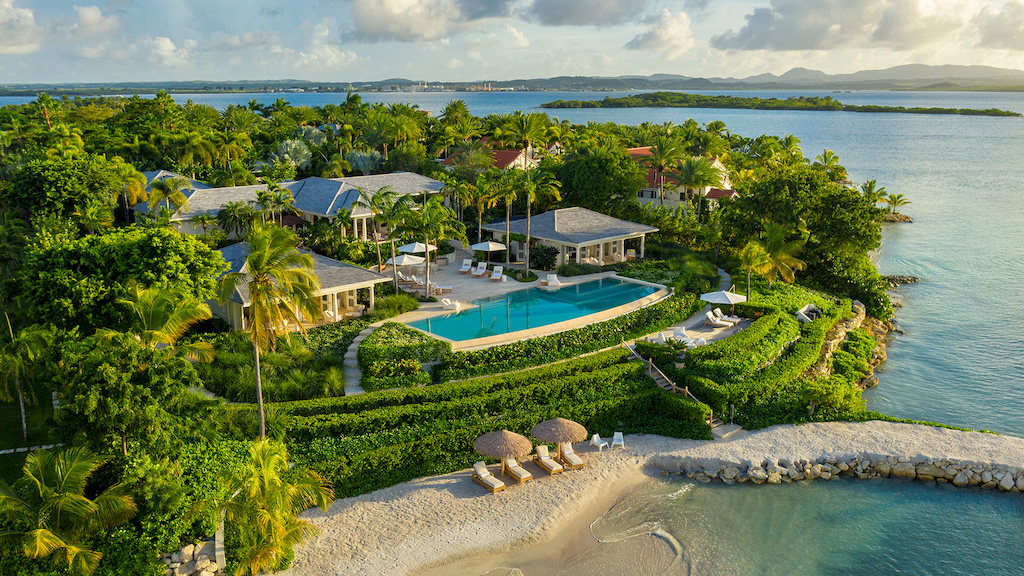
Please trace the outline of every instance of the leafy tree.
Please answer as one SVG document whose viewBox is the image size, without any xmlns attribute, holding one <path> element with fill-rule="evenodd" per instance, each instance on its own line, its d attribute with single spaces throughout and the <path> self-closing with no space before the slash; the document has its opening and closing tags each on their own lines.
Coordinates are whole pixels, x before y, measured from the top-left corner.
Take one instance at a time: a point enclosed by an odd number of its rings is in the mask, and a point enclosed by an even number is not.
<svg viewBox="0 0 1024 576">
<path fill-rule="evenodd" d="M 103 555 L 94 549 L 94 539 L 101 532 L 117 526 L 132 517 L 136 511 L 135 503 L 123 484 L 116 484 L 107 488 L 91 500 L 84 494 L 89 477 L 105 462 L 104 458 L 93 454 L 86 448 L 74 447 L 59 452 L 39 450 L 28 454 L 22 469 L 23 480 L 13 487 L 0 479 L 0 510 L 16 528 L 3 535 L 19 544 L 26 557 L 41 558 L 54 554 L 58 564 L 65 564 L 72 575 L 85 576 L 95 572 Z"/>
<path fill-rule="evenodd" d="M 89 202 L 83 207 L 77 208 L 73 214 L 78 220 L 80 226 L 85 229 L 88 234 L 94 234 L 99 230 L 110 228 L 113 223 L 114 217 L 109 207 L 95 200 Z"/>
<path fill-rule="evenodd" d="M 245 202 L 240 200 L 226 203 L 218 213 L 216 217 L 217 225 L 229 236 L 241 237 L 247 235 L 254 225 L 259 216 L 258 212 Z"/>
<path fill-rule="evenodd" d="M 124 455 L 128 454 L 130 444 L 137 445 L 145 453 L 166 455 L 179 447 L 185 439 L 195 439 L 201 430 L 195 414 L 181 414 L 181 403 L 187 387 L 200 385 L 198 377 L 189 361 L 148 345 L 131 335 L 116 334 L 101 338 L 89 337 L 82 341 L 66 343 L 62 350 L 63 366 L 55 382 L 61 402 L 54 416 L 57 436 L 65 443 L 86 444 L 100 453 L 116 449 Z"/>
<path fill-rule="evenodd" d="M 28 442 L 25 407 L 26 399 L 30 402 L 34 402 L 34 394 L 26 394 L 26 387 L 34 380 L 40 367 L 40 361 L 53 342 L 53 330 L 36 325 L 14 332 L 9 318 L 5 313 L 5 318 L 10 341 L 0 346 L 0 364 L 6 368 L 0 373 L 0 400 L 7 401 L 12 400 L 8 386 L 12 386 L 17 391 L 24 441 Z"/>
<path fill-rule="evenodd" d="M 637 193 L 646 183 L 646 170 L 622 149 L 597 148 L 591 150 L 579 151 L 569 154 L 558 169 L 558 178 L 562 184 L 562 195 L 564 206 L 580 206 L 604 213 L 613 212 L 612 206 L 623 206 L 637 202 Z"/>
<path fill-rule="evenodd" d="M 227 499 L 205 501 L 199 509 L 216 514 L 223 511 L 225 521 L 239 540 L 241 555 L 235 575 L 250 574 L 254 576 L 272 570 L 284 568 L 291 557 L 294 546 L 318 533 L 318 529 L 308 521 L 297 518 L 298 514 L 313 506 L 326 510 L 333 498 L 333 493 L 326 480 L 311 470 L 301 468 L 289 471 L 287 452 L 282 444 L 261 438 L 249 445 L 249 458 L 243 462 L 242 467 L 225 478 Z"/>
<path fill-rule="evenodd" d="M 64 217 L 71 216 L 79 206 L 84 206 L 94 200 L 110 208 L 114 207 L 123 187 L 123 183 L 115 166 L 100 155 L 86 155 L 84 156 L 47 158 L 28 161 L 13 173 L 10 186 L 2 199 L 8 207 L 24 210 L 33 216 L 51 214 Z"/>
<path fill-rule="evenodd" d="M 87 334 L 98 327 L 124 328 L 125 315 L 122 307 L 115 302 L 126 295 L 126 285 L 132 279 L 144 285 L 165 283 L 203 300 L 213 297 L 216 278 L 225 266 L 222 258 L 198 238 L 180 234 L 168 228 L 131 227 L 116 229 L 101 235 L 73 238 L 64 230 L 41 229 L 27 248 L 24 266 L 16 274 L 16 296 L 22 297 L 35 317 L 44 318 L 62 328 L 80 326 Z"/>
<path fill-rule="evenodd" d="M 259 438 L 265 438 L 265 418 L 259 360 L 261 349 L 273 349 L 278 333 L 286 321 L 297 326 L 304 334 L 303 317 L 316 318 L 321 314 L 320 300 L 316 293 L 319 288 L 319 280 L 313 271 L 313 258 L 296 250 L 298 238 L 289 230 L 274 226 L 256 225 L 246 238 L 249 249 L 242 271 L 225 273 L 218 282 L 218 297 L 222 304 L 227 302 L 239 286 L 245 286 L 248 290 L 250 302 L 247 320 L 250 337 L 253 346 L 259 419 Z"/>
</svg>

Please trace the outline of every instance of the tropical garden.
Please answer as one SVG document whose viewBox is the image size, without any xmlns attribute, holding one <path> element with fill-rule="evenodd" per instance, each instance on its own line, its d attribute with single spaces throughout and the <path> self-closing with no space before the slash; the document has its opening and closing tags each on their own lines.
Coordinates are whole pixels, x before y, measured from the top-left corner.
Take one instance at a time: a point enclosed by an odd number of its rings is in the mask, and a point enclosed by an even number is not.
<svg viewBox="0 0 1024 576">
<path fill-rule="evenodd" d="M 871 183 L 855 186 L 831 150 L 808 160 L 794 135 L 743 137 L 719 122 L 652 125 L 572 124 L 541 113 L 475 116 L 457 99 L 433 117 L 410 105 L 367 105 L 356 95 L 319 107 L 251 103 L 221 110 L 159 94 L 152 98 L 52 98 L 42 93 L 33 103 L 0 108 L 0 330 L 0 418 L 8 428 L 0 450 L 50 447 L 0 455 L 0 574 L 164 574 L 158 555 L 224 528 L 229 571 L 251 575 L 288 566 L 296 545 L 316 531 L 296 515 L 304 509 L 416 477 L 465 468 L 474 436 L 497 427 L 522 431 L 553 415 L 572 418 L 599 432 L 622 431 L 708 438 L 707 417 L 733 404 L 744 427 L 818 419 L 867 417 L 853 384 L 871 347 L 861 334 L 835 354 L 828 378 L 805 378 L 825 336 L 858 299 L 872 316 L 886 320 L 892 312 L 883 281 L 867 257 L 881 240 L 882 202 L 894 211 L 910 202 Z M 366 326 L 416 308 L 421 303 L 387 284 L 378 285 L 375 314 L 284 334 L 281 327 L 321 313 L 310 251 L 369 268 L 390 256 L 390 239 L 449 246 L 484 240 L 482 224 L 527 219 L 525 242 L 525 263 L 510 265 L 522 281 L 554 266 L 554 257 L 530 241 L 530 220 L 546 210 L 577 205 L 658 228 L 644 260 L 603 267 L 674 288 L 672 298 L 601 324 L 474 352 L 454 352 L 444 343 L 398 324 L 385 324 L 357 348 L 368 394 L 344 397 L 343 356 Z M 673 367 L 678 350 L 644 350 L 701 400 L 696 402 L 663 391 L 619 350 L 598 352 L 680 322 L 704 306 L 696 296 L 715 287 L 720 266 L 751 299 L 739 313 L 756 319 L 745 338 L 694 353 L 683 370 Z M 388 189 L 365 191 L 359 201 L 388 232 L 368 242 L 355 237 L 350 214 L 299 226 L 290 223 L 294 200 L 282 183 L 305 177 L 341 178 L 393 172 L 414 171 L 445 183 L 437 195 L 405 196 Z M 216 187 L 260 184 L 255 202 L 225 202 L 218 214 L 194 219 L 198 234 L 180 234 L 173 218 L 197 182 Z M 246 331 L 230 332 L 209 307 L 244 289 L 254 302 Z M 539 162 L 533 170 L 496 170 L 493 149 L 520 150 Z M 677 208 L 637 200 L 653 169 L 660 197 L 675 189 L 684 202 Z M 250 245 L 244 268 L 231 273 L 217 249 L 243 239 Z M 703 192 L 724 182 L 719 162 L 740 197 L 709 203 Z M 811 325 L 794 326 L 792 311 L 811 300 L 825 313 Z M 568 264 L 556 270 L 561 276 L 594 272 L 602 267 Z M 627 149 L 650 146 L 651 154 L 639 163 Z M 176 173 L 150 182 L 144 170 Z M 511 262 L 508 252 L 490 258 Z"/>
</svg>

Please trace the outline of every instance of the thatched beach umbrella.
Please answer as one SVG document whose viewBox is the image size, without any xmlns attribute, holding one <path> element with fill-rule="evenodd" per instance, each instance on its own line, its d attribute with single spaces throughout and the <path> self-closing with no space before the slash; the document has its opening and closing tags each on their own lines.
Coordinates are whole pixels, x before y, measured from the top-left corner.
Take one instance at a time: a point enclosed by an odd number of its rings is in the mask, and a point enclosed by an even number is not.
<svg viewBox="0 0 1024 576">
<path fill-rule="evenodd" d="M 553 442 L 558 444 L 558 456 L 561 457 L 561 442 L 568 442 L 573 443 L 582 441 L 587 438 L 587 430 L 580 424 L 574 421 L 561 418 L 556 418 L 545 421 L 539 423 L 532 428 L 530 434 L 537 439 L 546 442 Z"/>
<path fill-rule="evenodd" d="M 527 438 L 519 434 L 505 430 L 501 430 L 483 434 L 474 441 L 474 449 L 482 455 L 501 459 L 502 465 L 502 476 L 505 468 L 504 458 L 511 457 L 521 457 L 531 452 L 533 448 L 532 442 Z"/>
</svg>

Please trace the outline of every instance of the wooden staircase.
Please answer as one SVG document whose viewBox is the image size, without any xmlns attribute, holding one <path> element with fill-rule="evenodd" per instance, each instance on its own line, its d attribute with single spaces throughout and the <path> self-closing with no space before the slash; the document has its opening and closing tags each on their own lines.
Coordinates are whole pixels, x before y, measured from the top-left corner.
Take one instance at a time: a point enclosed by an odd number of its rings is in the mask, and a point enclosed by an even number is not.
<svg viewBox="0 0 1024 576">
<path fill-rule="evenodd" d="M 646 363 L 645 373 L 649 376 L 656 382 L 658 386 L 667 391 L 674 393 L 683 394 L 693 401 L 700 402 L 689 390 L 688 387 L 679 388 L 674 381 L 670 379 L 650 360 L 644 360 L 635 349 L 628 344 L 623 343 L 623 346 L 627 348 L 632 354 L 633 358 Z M 708 423 L 712 430 L 713 435 L 715 429 L 723 426 L 726 424 L 712 412 L 708 420 Z"/>
</svg>

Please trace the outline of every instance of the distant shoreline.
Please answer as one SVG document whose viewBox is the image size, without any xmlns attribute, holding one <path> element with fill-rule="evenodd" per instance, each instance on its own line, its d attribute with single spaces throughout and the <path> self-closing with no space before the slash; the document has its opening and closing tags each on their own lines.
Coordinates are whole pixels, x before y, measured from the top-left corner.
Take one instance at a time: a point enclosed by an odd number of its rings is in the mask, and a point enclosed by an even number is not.
<svg viewBox="0 0 1024 576">
<path fill-rule="evenodd" d="M 843 104 L 830 96 L 820 97 L 793 97 L 785 99 L 695 94 L 680 92 L 667 92 L 661 91 L 615 98 L 606 97 L 602 100 L 560 100 L 541 104 L 542 109 L 620 108 L 690 108 L 816 111 L 875 113 L 896 113 L 1022 117 L 1021 113 L 995 109 L 928 108 L 918 107 L 910 108 L 898 106 L 860 105 Z"/>
</svg>

